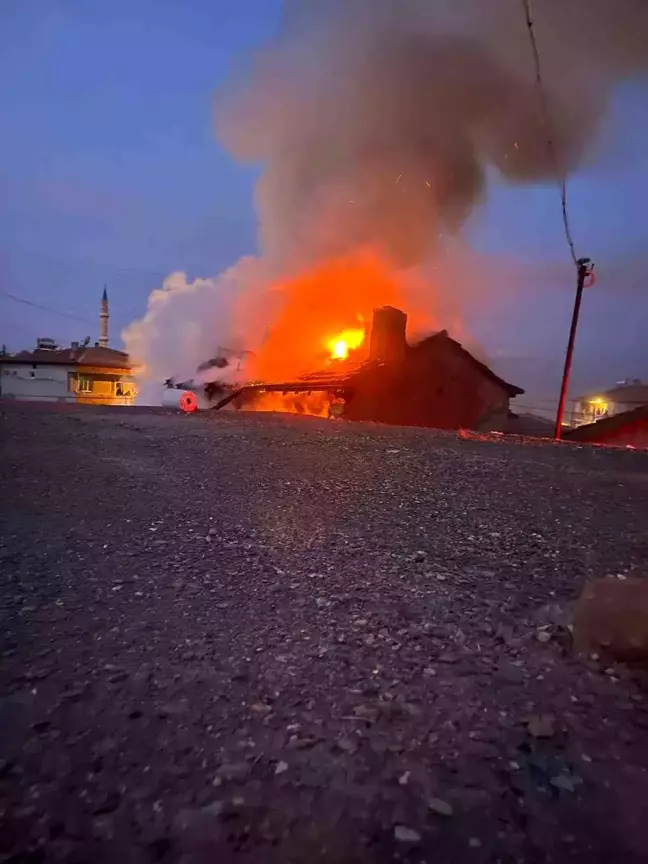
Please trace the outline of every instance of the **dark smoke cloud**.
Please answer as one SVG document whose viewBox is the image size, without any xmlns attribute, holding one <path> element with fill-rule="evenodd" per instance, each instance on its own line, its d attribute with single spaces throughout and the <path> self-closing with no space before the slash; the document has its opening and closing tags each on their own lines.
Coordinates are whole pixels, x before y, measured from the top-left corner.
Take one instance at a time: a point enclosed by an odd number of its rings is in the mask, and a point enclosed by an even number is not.
<svg viewBox="0 0 648 864">
<path fill-rule="evenodd" d="M 533 10 L 543 63 L 557 165 L 551 155 L 534 82 L 534 70 L 522 2 L 515 0 L 294 0 L 287 3 L 281 35 L 254 57 L 249 69 L 226 86 L 217 101 L 217 133 L 239 159 L 262 163 L 264 170 L 257 191 L 262 251 L 271 261 L 300 263 L 321 255 L 343 253 L 364 243 L 378 244 L 400 264 L 412 265 L 426 258 L 440 232 L 456 232 L 484 195 L 486 170 L 491 165 L 511 182 L 553 181 L 577 168 L 590 149 L 615 84 L 648 68 L 648 0 L 535 0 Z"/>
</svg>

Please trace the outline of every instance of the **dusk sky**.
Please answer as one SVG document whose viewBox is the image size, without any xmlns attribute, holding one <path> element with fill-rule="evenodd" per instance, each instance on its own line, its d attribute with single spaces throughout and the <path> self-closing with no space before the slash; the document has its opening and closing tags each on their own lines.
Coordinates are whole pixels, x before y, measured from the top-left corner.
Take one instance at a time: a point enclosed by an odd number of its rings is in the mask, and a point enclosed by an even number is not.
<svg viewBox="0 0 648 864">
<path fill-rule="evenodd" d="M 97 335 L 98 302 L 105 283 L 110 297 L 112 345 L 118 347 L 120 329 L 144 311 L 148 293 L 170 271 L 184 270 L 191 277 L 212 276 L 244 254 L 255 252 L 256 228 L 253 195 L 256 172 L 233 162 L 213 137 L 212 93 L 235 63 L 277 31 L 281 13 L 281 0 L 109 0 L 2 0 L 0 14 L 0 340 L 12 350 L 31 347 L 37 336 L 52 335 L 62 342 Z M 603 129 L 596 157 L 569 184 L 570 215 L 578 252 L 596 260 L 599 282 L 586 296 L 578 349 L 579 371 L 609 355 L 611 380 L 621 374 L 648 378 L 648 221 L 645 216 L 648 191 L 648 86 L 645 81 L 628 82 L 617 94 Z M 500 279 L 512 282 L 489 304 L 480 303 L 471 325 L 489 352 L 562 359 L 573 295 L 575 277 L 562 231 L 559 193 L 555 188 L 505 187 L 494 176 L 488 201 L 474 214 L 465 237 L 482 260 L 488 292 Z M 79 317 L 79 321 L 17 302 L 6 294 Z"/>
</svg>

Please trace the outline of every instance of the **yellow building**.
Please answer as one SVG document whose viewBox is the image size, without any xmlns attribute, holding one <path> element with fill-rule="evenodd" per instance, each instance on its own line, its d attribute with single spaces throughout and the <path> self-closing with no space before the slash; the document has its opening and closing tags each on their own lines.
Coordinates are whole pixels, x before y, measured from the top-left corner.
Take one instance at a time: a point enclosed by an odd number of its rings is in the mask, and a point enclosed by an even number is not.
<svg viewBox="0 0 648 864">
<path fill-rule="evenodd" d="M 101 301 L 100 324 L 100 339 L 94 344 L 73 342 L 68 348 L 60 348 L 53 339 L 38 339 L 35 350 L 10 354 L 0 355 L 0 398 L 9 400 L 30 401 L 73 402 L 104 405 L 131 405 L 137 393 L 128 354 L 108 347 L 108 324 L 109 318 L 107 294 L 105 290 Z"/>
<path fill-rule="evenodd" d="M 628 379 L 618 382 L 616 386 L 607 390 L 594 394 L 577 397 L 574 401 L 573 414 L 574 425 L 577 426 L 589 424 L 648 405 L 648 384 L 644 383 L 638 379 Z"/>
</svg>

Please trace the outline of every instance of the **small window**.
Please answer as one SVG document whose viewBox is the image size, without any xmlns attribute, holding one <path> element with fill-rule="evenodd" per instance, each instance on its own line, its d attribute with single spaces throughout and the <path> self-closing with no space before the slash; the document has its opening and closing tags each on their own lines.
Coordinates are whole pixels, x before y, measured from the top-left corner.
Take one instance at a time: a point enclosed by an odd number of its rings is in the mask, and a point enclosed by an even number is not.
<svg viewBox="0 0 648 864">
<path fill-rule="evenodd" d="M 87 376 L 80 375 L 78 381 L 78 392 L 87 393 L 92 392 L 93 388 L 93 382 L 91 378 Z"/>
<path fill-rule="evenodd" d="M 33 378 L 35 377 L 35 372 L 33 371 L 30 372 L 30 377 Z"/>
<path fill-rule="evenodd" d="M 116 397 L 123 397 L 124 395 L 122 382 L 116 382 L 115 389 L 115 393 Z"/>
<path fill-rule="evenodd" d="M 596 420 L 608 414 L 608 403 L 603 401 L 602 399 L 597 399 L 590 402 L 590 416 L 593 416 Z"/>
</svg>

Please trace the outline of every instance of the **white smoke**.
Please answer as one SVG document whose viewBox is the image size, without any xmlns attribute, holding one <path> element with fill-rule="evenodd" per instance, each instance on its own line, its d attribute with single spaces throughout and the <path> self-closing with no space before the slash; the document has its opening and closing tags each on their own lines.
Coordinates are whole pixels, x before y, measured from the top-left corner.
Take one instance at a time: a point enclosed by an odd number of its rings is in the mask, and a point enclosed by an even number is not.
<svg viewBox="0 0 648 864">
<path fill-rule="evenodd" d="M 139 387 L 138 404 L 159 404 L 164 381 L 170 378 L 177 382 L 205 383 L 217 379 L 225 383 L 236 383 L 242 374 L 235 364 L 222 368 L 198 369 L 208 360 L 226 353 L 252 350 L 261 343 L 264 333 L 263 308 L 268 305 L 263 266 L 259 259 L 248 256 L 216 278 L 198 278 L 189 283 L 185 273 L 175 272 L 165 278 L 161 287 L 150 294 L 146 312 L 142 318 L 131 323 L 122 333 L 127 353 L 139 367 L 136 373 Z M 239 314 L 245 321 L 245 333 L 240 332 L 238 325 Z M 246 300 L 254 305 L 254 310 L 245 309 Z"/>
</svg>

